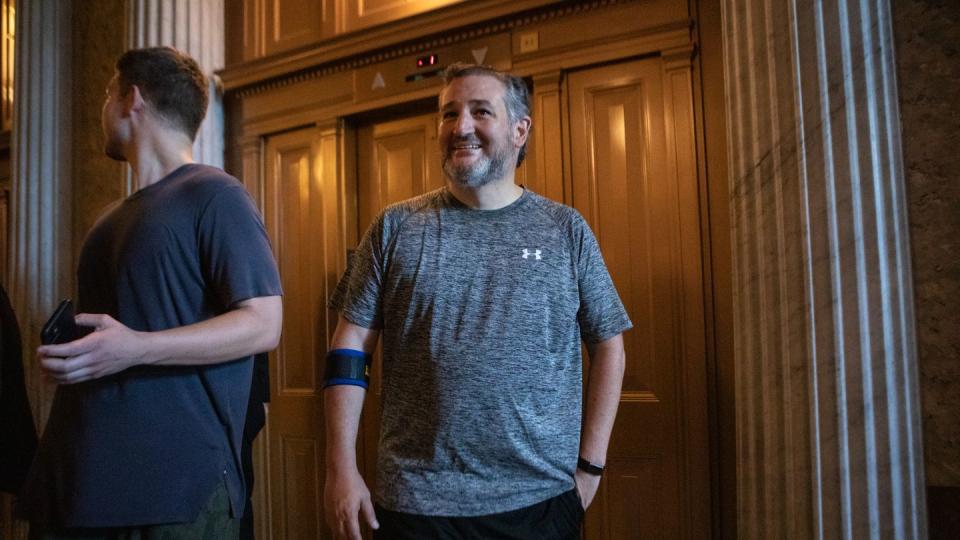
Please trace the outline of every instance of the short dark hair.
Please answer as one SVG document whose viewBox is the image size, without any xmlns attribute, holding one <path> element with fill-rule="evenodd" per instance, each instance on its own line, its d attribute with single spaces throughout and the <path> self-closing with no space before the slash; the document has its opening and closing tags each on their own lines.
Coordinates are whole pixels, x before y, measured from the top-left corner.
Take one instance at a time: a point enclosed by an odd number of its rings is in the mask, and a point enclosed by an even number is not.
<svg viewBox="0 0 960 540">
<path fill-rule="evenodd" d="M 478 64 L 470 64 L 457 62 L 452 64 L 445 69 L 443 75 L 444 89 L 456 79 L 473 75 L 477 75 L 493 77 L 502 83 L 506 90 L 504 95 L 505 105 L 511 122 L 515 122 L 524 117 L 530 115 L 530 105 L 529 90 L 525 81 L 521 78 L 496 69 L 490 66 Z M 527 141 L 526 140 L 520 150 L 516 166 L 519 167 L 525 158 Z"/>
<path fill-rule="evenodd" d="M 195 60 L 188 55 L 171 47 L 153 47 L 130 50 L 121 55 L 116 64 L 120 96 L 126 96 L 132 85 L 136 85 L 144 98 L 158 114 L 188 135 L 193 140 L 206 114 L 208 102 L 208 80 Z"/>
</svg>

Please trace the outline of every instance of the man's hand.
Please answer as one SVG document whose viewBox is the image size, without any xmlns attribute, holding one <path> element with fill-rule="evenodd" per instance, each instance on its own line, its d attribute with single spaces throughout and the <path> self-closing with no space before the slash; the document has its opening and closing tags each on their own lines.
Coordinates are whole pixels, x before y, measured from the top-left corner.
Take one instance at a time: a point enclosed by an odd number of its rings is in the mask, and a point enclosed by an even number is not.
<svg viewBox="0 0 960 540">
<path fill-rule="evenodd" d="M 598 490 L 601 476 L 591 475 L 577 468 L 575 475 L 575 486 L 585 511 L 592 502 Z"/>
<path fill-rule="evenodd" d="M 374 529 L 379 529 L 379 524 L 376 519 L 370 493 L 361 476 L 355 468 L 345 473 L 328 472 L 324 488 L 324 505 L 327 523 L 336 539 L 355 540 L 362 540 L 358 516 L 361 512 L 367 524 Z"/>
<path fill-rule="evenodd" d="M 110 375 L 141 363 L 146 353 L 146 341 L 144 333 L 134 331 L 106 314 L 78 314 L 75 319 L 78 326 L 93 327 L 94 331 L 82 338 L 63 344 L 39 346 L 36 353 L 42 370 L 50 379 L 59 384 L 71 384 L 95 379 Z"/>
</svg>

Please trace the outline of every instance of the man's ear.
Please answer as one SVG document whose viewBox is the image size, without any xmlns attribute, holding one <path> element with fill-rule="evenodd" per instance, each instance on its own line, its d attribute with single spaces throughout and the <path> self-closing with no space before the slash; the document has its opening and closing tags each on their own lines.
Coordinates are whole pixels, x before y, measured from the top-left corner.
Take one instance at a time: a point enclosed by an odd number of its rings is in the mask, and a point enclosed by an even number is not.
<svg viewBox="0 0 960 540">
<path fill-rule="evenodd" d="M 532 119 L 528 116 L 524 116 L 517 121 L 514 125 L 514 145 L 518 148 L 522 147 L 527 140 L 532 124 Z"/>
<path fill-rule="evenodd" d="M 136 85 L 130 85 L 127 93 L 124 99 L 124 111 L 128 116 L 133 112 L 141 113 L 145 110 L 146 104 L 145 100 L 138 86 Z"/>
</svg>

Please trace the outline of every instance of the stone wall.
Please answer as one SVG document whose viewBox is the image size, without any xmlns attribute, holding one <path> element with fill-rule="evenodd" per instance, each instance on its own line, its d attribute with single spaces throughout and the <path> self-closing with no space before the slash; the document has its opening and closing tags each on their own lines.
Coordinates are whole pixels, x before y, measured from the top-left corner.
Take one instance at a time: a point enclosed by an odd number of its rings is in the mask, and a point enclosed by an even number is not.
<svg viewBox="0 0 960 540">
<path fill-rule="evenodd" d="M 925 463 L 931 538 L 960 538 L 960 366 L 960 310 L 956 304 L 960 299 L 960 152 L 957 147 L 960 142 L 960 3 L 955 0 L 896 0 L 892 1 L 902 133 L 904 169 L 906 176 L 914 285 L 917 342 L 922 400 Z"/>
</svg>

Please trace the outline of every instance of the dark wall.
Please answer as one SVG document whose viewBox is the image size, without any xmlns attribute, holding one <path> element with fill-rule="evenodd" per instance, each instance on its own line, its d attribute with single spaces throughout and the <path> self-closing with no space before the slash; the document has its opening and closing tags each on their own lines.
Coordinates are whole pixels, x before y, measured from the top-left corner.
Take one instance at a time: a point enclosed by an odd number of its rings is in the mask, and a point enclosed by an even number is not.
<svg viewBox="0 0 960 540">
<path fill-rule="evenodd" d="M 931 538 L 960 538 L 960 405 L 960 288 L 960 113 L 960 3 L 956 0 L 894 0 L 892 4 L 903 142 L 904 167 L 906 176 L 911 240 L 926 470 Z"/>
</svg>

